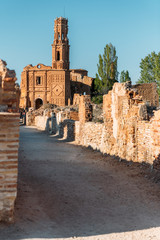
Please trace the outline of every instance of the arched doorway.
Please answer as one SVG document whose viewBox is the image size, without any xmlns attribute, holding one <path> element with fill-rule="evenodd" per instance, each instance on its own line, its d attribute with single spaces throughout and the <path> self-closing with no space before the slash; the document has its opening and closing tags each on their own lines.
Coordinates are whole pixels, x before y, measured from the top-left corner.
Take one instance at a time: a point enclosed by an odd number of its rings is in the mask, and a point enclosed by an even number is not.
<svg viewBox="0 0 160 240">
<path fill-rule="evenodd" d="M 43 105 L 43 103 L 42 99 L 38 98 L 37 100 L 36 98 L 35 104 L 35 108 L 38 109 Z"/>
</svg>

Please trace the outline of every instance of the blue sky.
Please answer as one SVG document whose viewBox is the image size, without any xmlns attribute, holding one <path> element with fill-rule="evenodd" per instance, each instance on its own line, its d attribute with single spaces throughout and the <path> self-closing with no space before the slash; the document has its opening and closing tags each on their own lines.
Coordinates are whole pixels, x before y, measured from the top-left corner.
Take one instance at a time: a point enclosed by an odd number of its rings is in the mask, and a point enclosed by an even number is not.
<svg viewBox="0 0 160 240">
<path fill-rule="evenodd" d="M 97 70 L 98 57 L 99 53 L 103 54 L 104 47 L 107 43 L 111 43 L 116 47 L 118 59 L 118 71 L 128 70 L 133 82 L 137 82 L 140 72 L 139 64 L 142 59 L 152 51 L 160 52 L 160 0 L 79 0 L 26 0 L 0 0 L 0 58 L 6 60 L 10 69 L 15 69 L 20 84 L 20 75 L 24 67 L 29 64 L 35 65 L 41 63 L 51 65 L 52 58 L 51 45 L 53 41 L 53 36 L 54 18 L 64 16 L 68 18 L 69 22 L 70 61 L 70 68 L 83 68 L 88 70 L 89 76 L 94 77 Z"/>
</svg>

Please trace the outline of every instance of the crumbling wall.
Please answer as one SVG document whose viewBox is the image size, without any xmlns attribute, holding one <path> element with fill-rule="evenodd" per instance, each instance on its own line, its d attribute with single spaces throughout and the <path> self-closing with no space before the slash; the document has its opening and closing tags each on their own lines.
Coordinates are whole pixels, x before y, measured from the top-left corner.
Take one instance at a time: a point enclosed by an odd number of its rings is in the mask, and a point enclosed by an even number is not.
<svg viewBox="0 0 160 240">
<path fill-rule="evenodd" d="M 69 141 L 74 141 L 75 137 L 75 122 L 74 120 L 66 119 L 64 121 L 60 122 L 58 129 L 59 127 L 59 137 L 65 139 Z"/>
<path fill-rule="evenodd" d="M 2 112 L 0 114 L 0 221 L 5 221 L 9 222 L 13 220 L 14 203 L 17 195 L 17 185 L 18 163 L 18 156 L 19 134 L 19 114 L 14 113 L 10 113 Z"/>
<path fill-rule="evenodd" d="M 74 132 L 70 129 L 73 127 L 74 127 L 74 122 L 79 120 L 79 115 L 77 110 L 71 107 L 72 108 L 67 107 L 61 108 L 56 108 L 56 107 L 52 109 L 49 108 L 45 109 L 42 108 L 38 110 L 33 110 L 33 108 L 30 108 L 26 115 L 26 125 L 29 126 L 34 126 L 38 129 L 40 130 L 47 131 L 51 134 L 58 134 L 58 132 L 61 138 L 62 136 L 62 131 L 65 135 L 65 138 L 67 135 L 67 139 L 73 139 L 72 135 L 72 131 L 74 136 Z M 67 134 L 67 130 L 65 129 L 69 129 Z M 67 121 L 68 119 L 68 123 Z"/>
<path fill-rule="evenodd" d="M 83 123 L 87 122 L 92 120 L 92 110 L 91 99 L 89 95 L 83 95 L 80 97 L 79 110 L 79 120 Z"/>
<path fill-rule="evenodd" d="M 19 89 L 17 89 L 15 83 L 16 79 L 15 70 L 10 70 L 5 66 L 7 65 L 5 61 L 0 60 L 0 221 L 11 222 L 13 219 L 14 205 L 17 194 L 17 186 L 18 164 L 18 157 L 19 135 L 19 113 L 12 113 L 18 111 L 19 97 Z"/>
<path fill-rule="evenodd" d="M 151 122 L 145 121 L 139 121 L 137 127 L 137 161 L 139 160 L 147 162 L 152 164 L 154 159 L 153 160 L 153 155 L 154 149 L 152 149 L 152 129 L 151 131 L 152 126 Z"/>
<path fill-rule="evenodd" d="M 0 59 L 0 105 L 2 106 L 6 106 L 8 112 L 18 112 L 19 108 L 19 103 L 20 91 L 18 86 L 16 86 L 15 81 L 17 80 L 15 71 L 14 70 L 10 70 L 6 67 L 7 65 L 8 64 L 4 61 Z"/>
<path fill-rule="evenodd" d="M 129 161 L 151 163 L 157 166 L 158 162 L 160 166 L 160 110 L 155 110 L 151 113 L 150 111 L 157 108 L 152 101 L 152 107 L 148 109 L 149 100 L 146 98 L 145 103 L 143 100 L 143 96 L 140 96 L 138 90 L 134 87 L 132 87 L 130 82 L 125 83 L 115 83 L 112 90 L 108 94 L 103 96 L 103 111 L 104 123 L 98 123 L 92 122 L 92 106 L 90 96 L 86 95 L 79 96 L 79 121 L 70 120 L 70 112 L 65 112 L 61 111 L 56 114 L 56 125 L 59 132 L 59 136 L 65 138 L 63 139 L 75 140 L 76 143 L 87 147 L 90 146 L 94 149 L 99 150 L 103 153 L 118 156 L 122 159 L 125 159 Z M 158 95 L 157 91 L 152 91 L 152 98 L 157 99 Z M 144 86 L 150 88 L 150 84 Z M 150 94 L 149 98 L 151 98 Z"/>
<path fill-rule="evenodd" d="M 159 159 L 160 161 L 160 110 L 155 112 L 154 116 L 151 121 L 151 133 L 152 153 L 153 160 L 155 159 Z"/>
<path fill-rule="evenodd" d="M 87 76 L 88 72 L 86 70 L 80 69 L 72 69 L 71 68 L 70 73 L 71 95 L 71 99 L 73 103 L 74 106 L 75 102 L 75 98 L 74 94 L 78 94 L 83 95 L 84 93 L 88 95 L 90 95 L 91 91 L 92 84 L 93 80 L 93 78 Z"/>
<path fill-rule="evenodd" d="M 143 101 L 143 97 L 139 95 L 139 93 L 135 87 L 133 88 L 130 83 L 115 83 L 112 90 L 106 96 L 105 94 L 103 100 L 104 120 L 104 124 L 92 123 L 88 122 L 86 118 L 86 106 L 84 97 L 80 100 L 79 113 L 80 121 L 75 123 L 75 139 L 77 143 L 86 146 L 90 146 L 94 149 L 97 149 L 104 153 L 118 156 L 129 161 L 142 162 L 146 162 L 152 164 L 155 160 L 159 158 L 160 154 L 160 110 L 158 110 L 153 113 L 153 117 L 149 118 L 147 110 L 148 102 L 147 95 L 145 100 L 147 104 Z M 158 106 L 157 102 L 151 101 L 151 99 L 157 99 L 158 95 L 156 91 L 152 91 L 152 98 L 150 93 L 149 99 L 153 106 Z M 145 85 L 145 87 L 150 89 L 151 85 Z M 150 90 L 147 89 L 146 92 Z M 86 98 L 88 103 L 87 96 Z"/>
<path fill-rule="evenodd" d="M 157 87 L 156 83 L 146 83 L 142 84 L 137 84 L 132 86 L 132 88 L 138 89 L 137 90 L 139 95 L 143 97 L 142 98 L 143 101 L 148 103 L 149 105 L 158 107 L 159 105 L 159 97 L 157 93 Z"/>
<path fill-rule="evenodd" d="M 73 105 L 79 105 L 80 101 L 80 97 L 81 95 L 77 93 L 75 93 L 73 97 Z"/>
<path fill-rule="evenodd" d="M 103 137 L 104 125 L 99 123 L 89 122 L 84 123 L 86 124 L 77 121 L 76 123 L 75 121 L 75 139 L 76 143 L 87 147 L 89 146 L 93 148 L 95 150 L 100 150 L 103 152 L 102 139 Z"/>
<path fill-rule="evenodd" d="M 31 126 L 35 125 L 35 113 L 33 111 L 29 110 L 26 114 L 26 124 L 27 126 Z"/>
<path fill-rule="evenodd" d="M 44 131 L 48 129 L 48 123 L 49 119 L 48 116 L 44 116 L 46 115 L 42 116 L 35 116 L 35 123 L 34 121 L 35 126 L 40 130 L 43 130 Z"/>
</svg>

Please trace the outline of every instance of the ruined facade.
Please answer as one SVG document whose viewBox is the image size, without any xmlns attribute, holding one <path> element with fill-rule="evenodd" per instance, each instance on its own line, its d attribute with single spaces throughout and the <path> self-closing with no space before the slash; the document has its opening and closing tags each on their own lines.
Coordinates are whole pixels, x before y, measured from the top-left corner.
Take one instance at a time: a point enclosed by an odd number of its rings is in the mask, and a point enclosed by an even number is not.
<svg viewBox="0 0 160 240">
<path fill-rule="evenodd" d="M 18 157 L 19 135 L 19 113 L 15 113 L 18 111 L 19 99 L 19 89 L 15 83 L 16 79 L 16 75 L 14 70 L 9 70 L 6 66 L 6 62 L 0 59 L 0 221 L 5 221 L 9 222 L 13 220 L 14 205 L 17 194 L 17 186 L 18 164 Z"/>
<path fill-rule="evenodd" d="M 60 106 L 64 106 L 72 103 L 74 93 L 82 94 L 85 92 L 90 95 L 90 90 L 92 83 L 92 78 L 87 76 L 88 71 L 81 69 L 70 70 L 69 67 L 70 62 L 69 61 L 69 42 L 67 34 L 68 34 L 68 20 L 64 18 L 60 17 L 55 19 L 54 26 L 54 40 L 52 46 L 52 66 L 46 66 L 43 64 L 38 64 L 35 66 L 29 65 L 24 68 L 21 77 L 21 89 L 20 108 L 27 108 L 32 107 L 37 109 L 43 104 L 49 103 L 54 104 Z"/>
</svg>

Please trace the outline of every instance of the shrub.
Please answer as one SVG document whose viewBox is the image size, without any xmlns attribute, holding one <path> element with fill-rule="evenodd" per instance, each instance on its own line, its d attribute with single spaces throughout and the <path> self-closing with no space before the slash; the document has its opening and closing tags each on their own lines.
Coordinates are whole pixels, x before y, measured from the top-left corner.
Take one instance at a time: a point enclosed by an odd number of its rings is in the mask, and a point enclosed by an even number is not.
<svg viewBox="0 0 160 240">
<path fill-rule="evenodd" d="M 103 95 L 99 95 L 97 96 L 93 96 L 92 98 L 92 102 L 96 104 L 104 103 L 103 102 Z"/>
</svg>

